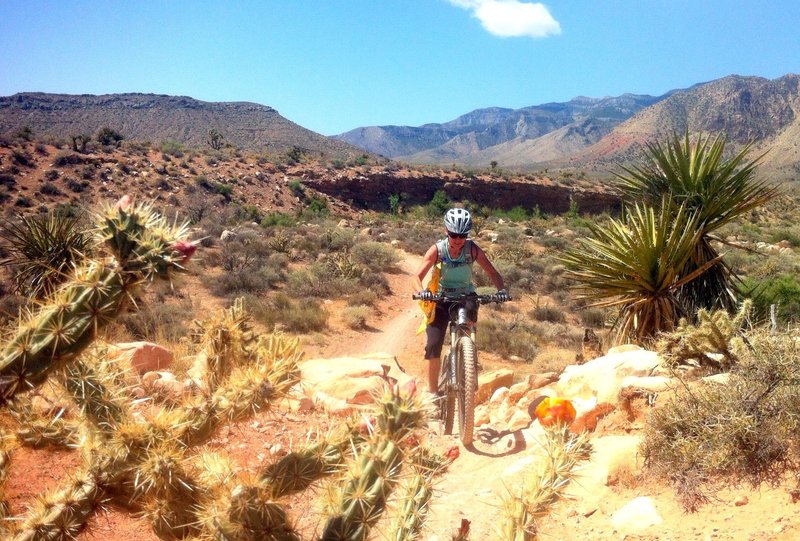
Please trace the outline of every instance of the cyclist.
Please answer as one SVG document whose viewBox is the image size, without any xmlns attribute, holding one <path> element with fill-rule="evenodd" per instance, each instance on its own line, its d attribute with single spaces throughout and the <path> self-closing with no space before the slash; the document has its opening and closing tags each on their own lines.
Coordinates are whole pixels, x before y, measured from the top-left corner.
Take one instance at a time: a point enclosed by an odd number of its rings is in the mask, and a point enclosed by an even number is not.
<svg viewBox="0 0 800 541">
<path fill-rule="evenodd" d="M 452 294 L 474 292 L 474 285 L 472 281 L 472 263 L 477 262 L 489 276 L 499 295 L 508 297 L 502 278 L 480 247 L 473 241 L 467 238 L 472 226 L 471 214 L 463 208 L 452 208 L 445 213 L 444 222 L 447 235 L 428 249 L 414 278 L 414 283 L 423 299 L 430 299 L 435 293 Z M 425 358 L 427 362 L 428 391 L 436 395 L 441 361 L 441 352 L 449 320 L 449 303 L 440 302 L 436 305 L 433 321 L 428 323 L 426 330 Z M 433 291 L 429 289 L 423 290 L 422 282 L 429 270 L 437 264 L 441 264 L 438 283 Z M 476 322 L 478 306 L 476 302 L 469 306 L 470 319 Z"/>
</svg>

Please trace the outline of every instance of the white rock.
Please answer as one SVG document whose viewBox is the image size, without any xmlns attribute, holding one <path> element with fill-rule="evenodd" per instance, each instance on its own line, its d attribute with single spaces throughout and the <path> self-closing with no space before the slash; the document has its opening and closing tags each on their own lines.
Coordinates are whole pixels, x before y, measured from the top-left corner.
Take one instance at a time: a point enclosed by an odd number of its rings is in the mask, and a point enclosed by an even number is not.
<svg viewBox="0 0 800 541">
<path fill-rule="evenodd" d="M 558 395 L 572 399 L 577 398 L 587 399 L 594 397 L 600 402 L 617 403 L 620 389 L 624 378 L 628 376 L 651 376 L 660 366 L 661 360 L 657 353 L 644 350 L 610 354 L 592 360 L 582 365 L 571 365 L 566 367 L 556 386 Z"/>
<path fill-rule="evenodd" d="M 633 500 L 614 513 L 611 518 L 611 523 L 614 528 L 621 532 L 629 532 L 627 533 L 639 532 L 653 526 L 661 524 L 663 520 L 656 509 L 652 498 L 648 497 L 638 497 Z"/>
</svg>

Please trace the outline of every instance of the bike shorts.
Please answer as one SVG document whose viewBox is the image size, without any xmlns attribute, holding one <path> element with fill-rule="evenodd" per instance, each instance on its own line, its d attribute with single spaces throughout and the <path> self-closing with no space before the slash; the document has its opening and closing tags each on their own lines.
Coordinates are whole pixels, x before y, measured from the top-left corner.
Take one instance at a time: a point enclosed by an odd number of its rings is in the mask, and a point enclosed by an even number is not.
<svg viewBox="0 0 800 541">
<path fill-rule="evenodd" d="M 449 321 L 449 309 L 454 303 L 437 303 L 434 321 L 426 327 L 426 336 L 427 340 L 425 348 L 425 359 L 440 358 L 443 345 L 447 333 Z M 477 321 L 478 309 L 478 305 L 475 301 L 467 304 L 468 316 L 471 321 Z"/>
</svg>

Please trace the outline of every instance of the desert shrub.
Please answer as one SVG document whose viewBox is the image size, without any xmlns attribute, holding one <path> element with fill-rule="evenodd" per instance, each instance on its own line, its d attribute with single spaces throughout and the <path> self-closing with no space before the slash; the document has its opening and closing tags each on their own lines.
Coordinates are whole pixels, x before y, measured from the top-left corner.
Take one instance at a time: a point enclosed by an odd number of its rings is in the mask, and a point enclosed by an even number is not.
<svg viewBox="0 0 800 541">
<path fill-rule="evenodd" d="M 390 289 L 389 284 L 386 278 L 382 273 L 374 272 L 364 272 L 358 280 L 359 285 L 364 288 L 372 291 L 379 295 L 384 295 L 390 293 Z"/>
<path fill-rule="evenodd" d="M 771 277 L 761 280 L 750 278 L 745 280 L 743 290 L 751 292 L 756 318 L 761 319 L 768 317 L 770 305 L 776 303 L 779 318 L 783 321 L 797 321 L 800 317 L 800 284 L 794 274 L 782 274 L 776 277 Z"/>
<path fill-rule="evenodd" d="M 184 152 L 183 146 L 179 143 L 175 141 L 170 140 L 166 140 L 161 143 L 160 150 L 165 154 L 178 158 L 182 158 L 184 156 Z"/>
<path fill-rule="evenodd" d="M 333 298 L 351 294 L 360 290 L 358 280 L 352 277 L 345 278 L 330 271 L 330 267 L 323 263 L 314 263 L 306 268 L 292 271 L 288 273 L 286 290 L 290 295 L 296 298 L 314 297 L 319 298 Z"/>
<path fill-rule="evenodd" d="M 545 306 L 536 306 L 529 314 L 532 318 L 538 321 L 544 321 L 556 323 L 562 323 L 566 321 L 566 317 L 563 311 L 556 307 L 547 305 Z"/>
<path fill-rule="evenodd" d="M 10 200 L 11 196 L 9 193 L 7 188 L 1 185 L 0 186 L 0 204 L 5 203 L 9 200 Z"/>
<path fill-rule="evenodd" d="M 139 309 L 122 315 L 118 319 L 119 323 L 136 339 L 156 342 L 177 343 L 180 339 L 188 334 L 190 324 L 195 316 L 191 301 L 187 299 L 182 299 L 178 302 L 160 303 L 142 303 Z"/>
<path fill-rule="evenodd" d="M 264 215 L 260 221 L 260 225 L 263 227 L 290 227 L 296 225 L 296 219 L 289 214 L 278 212 L 270 212 Z"/>
<path fill-rule="evenodd" d="M 27 196 L 21 195 L 19 196 L 18 196 L 14 204 L 19 207 L 25 208 L 29 208 L 33 207 L 33 202 Z"/>
<path fill-rule="evenodd" d="M 685 509 L 694 510 L 707 500 L 706 492 L 722 484 L 746 482 L 757 488 L 763 482 L 778 483 L 784 473 L 796 463 L 799 442 L 798 421 L 800 414 L 800 344 L 791 336 L 754 332 L 748 337 L 752 348 L 742 349 L 743 357 L 733 364 L 727 384 L 707 383 L 682 388 L 676 396 L 649 414 L 642 449 L 645 463 L 653 472 L 670 480 L 675 485 Z"/>
<path fill-rule="evenodd" d="M 54 184 L 50 182 L 44 182 L 39 188 L 38 192 L 42 194 L 54 196 L 63 195 L 63 192 Z"/>
<path fill-rule="evenodd" d="M 93 165 L 89 164 L 82 169 L 81 173 L 81 177 L 85 180 L 90 180 L 94 178 L 95 174 L 95 168 Z"/>
<path fill-rule="evenodd" d="M 370 271 L 375 272 L 382 272 L 395 266 L 400 260 L 398 253 L 393 247 L 387 244 L 373 241 L 369 241 L 357 244 L 352 249 L 352 255 L 355 262 L 361 265 Z"/>
<path fill-rule="evenodd" d="M 367 326 L 367 322 L 372 313 L 372 309 L 368 306 L 364 305 L 358 305 L 356 306 L 348 306 L 343 309 L 341 313 L 342 320 L 350 329 L 365 329 Z"/>
<path fill-rule="evenodd" d="M 347 297 L 347 306 L 374 306 L 378 298 L 378 293 L 371 289 L 365 289 L 353 293 Z"/>
<path fill-rule="evenodd" d="M 277 314 L 276 326 L 279 325 L 287 331 L 305 333 L 322 331 L 326 329 L 329 315 L 320 302 L 316 300 L 303 300 L 298 302 L 293 300 L 284 294 L 277 294 L 272 300 L 274 308 Z"/>
<path fill-rule="evenodd" d="M 441 218 L 452 205 L 451 201 L 444 191 L 438 189 L 434 194 L 431 200 L 426 207 L 426 214 L 431 218 Z"/>
<path fill-rule="evenodd" d="M 561 373 L 569 365 L 575 364 L 576 358 L 575 350 L 558 348 L 548 348 L 538 353 L 533 362 L 536 367 L 536 371 L 540 373 L 545 372 L 552 372 Z"/>
<path fill-rule="evenodd" d="M 27 152 L 23 150 L 13 150 L 11 156 L 12 162 L 18 165 L 26 167 L 31 167 L 36 166 L 32 156 Z"/>
<path fill-rule="evenodd" d="M 310 249 L 323 252 L 335 252 L 348 251 L 355 246 L 355 234 L 352 230 L 339 228 L 324 228 L 317 236 L 313 238 L 316 247 Z"/>
<path fill-rule="evenodd" d="M 521 358 L 530 363 L 536 356 L 539 348 L 530 336 L 531 328 L 527 325 L 516 322 L 507 322 L 494 318 L 479 317 L 477 337 L 478 350 L 492 352 L 507 358 L 514 356 Z"/>
<path fill-rule="evenodd" d="M 530 338 L 535 338 L 537 342 L 551 344 L 563 347 L 572 348 L 577 350 L 582 342 L 583 332 L 579 329 L 570 325 L 545 321 L 538 321 L 530 324 L 529 329 Z"/>
<path fill-rule="evenodd" d="M 583 325 L 587 327 L 601 328 L 605 326 L 606 316 L 606 310 L 599 308 L 590 307 L 582 310 L 578 314 Z"/>
<path fill-rule="evenodd" d="M 0 173 L 0 186 L 4 186 L 8 188 L 13 187 L 17 183 L 14 175 L 7 173 Z"/>
<path fill-rule="evenodd" d="M 53 169 L 47 169 L 44 174 L 44 178 L 49 181 L 53 181 L 57 179 L 59 177 L 59 173 L 57 170 Z"/>
<path fill-rule="evenodd" d="M 64 167 L 68 165 L 74 165 L 81 164 L 85 162 L 84 158 L 77 154 L 73 152 L 67 151 L 62 151 L 57 154 L 54 159 L 53 165 L 57 167 Z"/>
<path fill-rule="evenodd" d="M 569 243 L 566 239 L 562 237 L 550 236 L 545 236 L 540 239 L 539 242 L 541 245 L 547 248 L 558 251 L 562 251 L 568 247 Z"/>
</svg>

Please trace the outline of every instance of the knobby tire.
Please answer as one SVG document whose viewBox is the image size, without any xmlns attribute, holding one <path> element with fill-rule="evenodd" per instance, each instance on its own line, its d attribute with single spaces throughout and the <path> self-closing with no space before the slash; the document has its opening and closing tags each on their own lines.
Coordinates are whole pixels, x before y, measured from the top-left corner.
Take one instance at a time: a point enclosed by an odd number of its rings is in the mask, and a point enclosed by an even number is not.
<svg viewBox="0 0 800 541">
<path fill-rule="evenodd" d="M 459 431 L 462 443 L 466 446 L 473 442 L 475 397 L 477 389 L 477 359 L 475 346 L 471 338 L 463 335 L 457 342 L 457 373 L 459 390 L 458 395 Z"/>
</svg>

